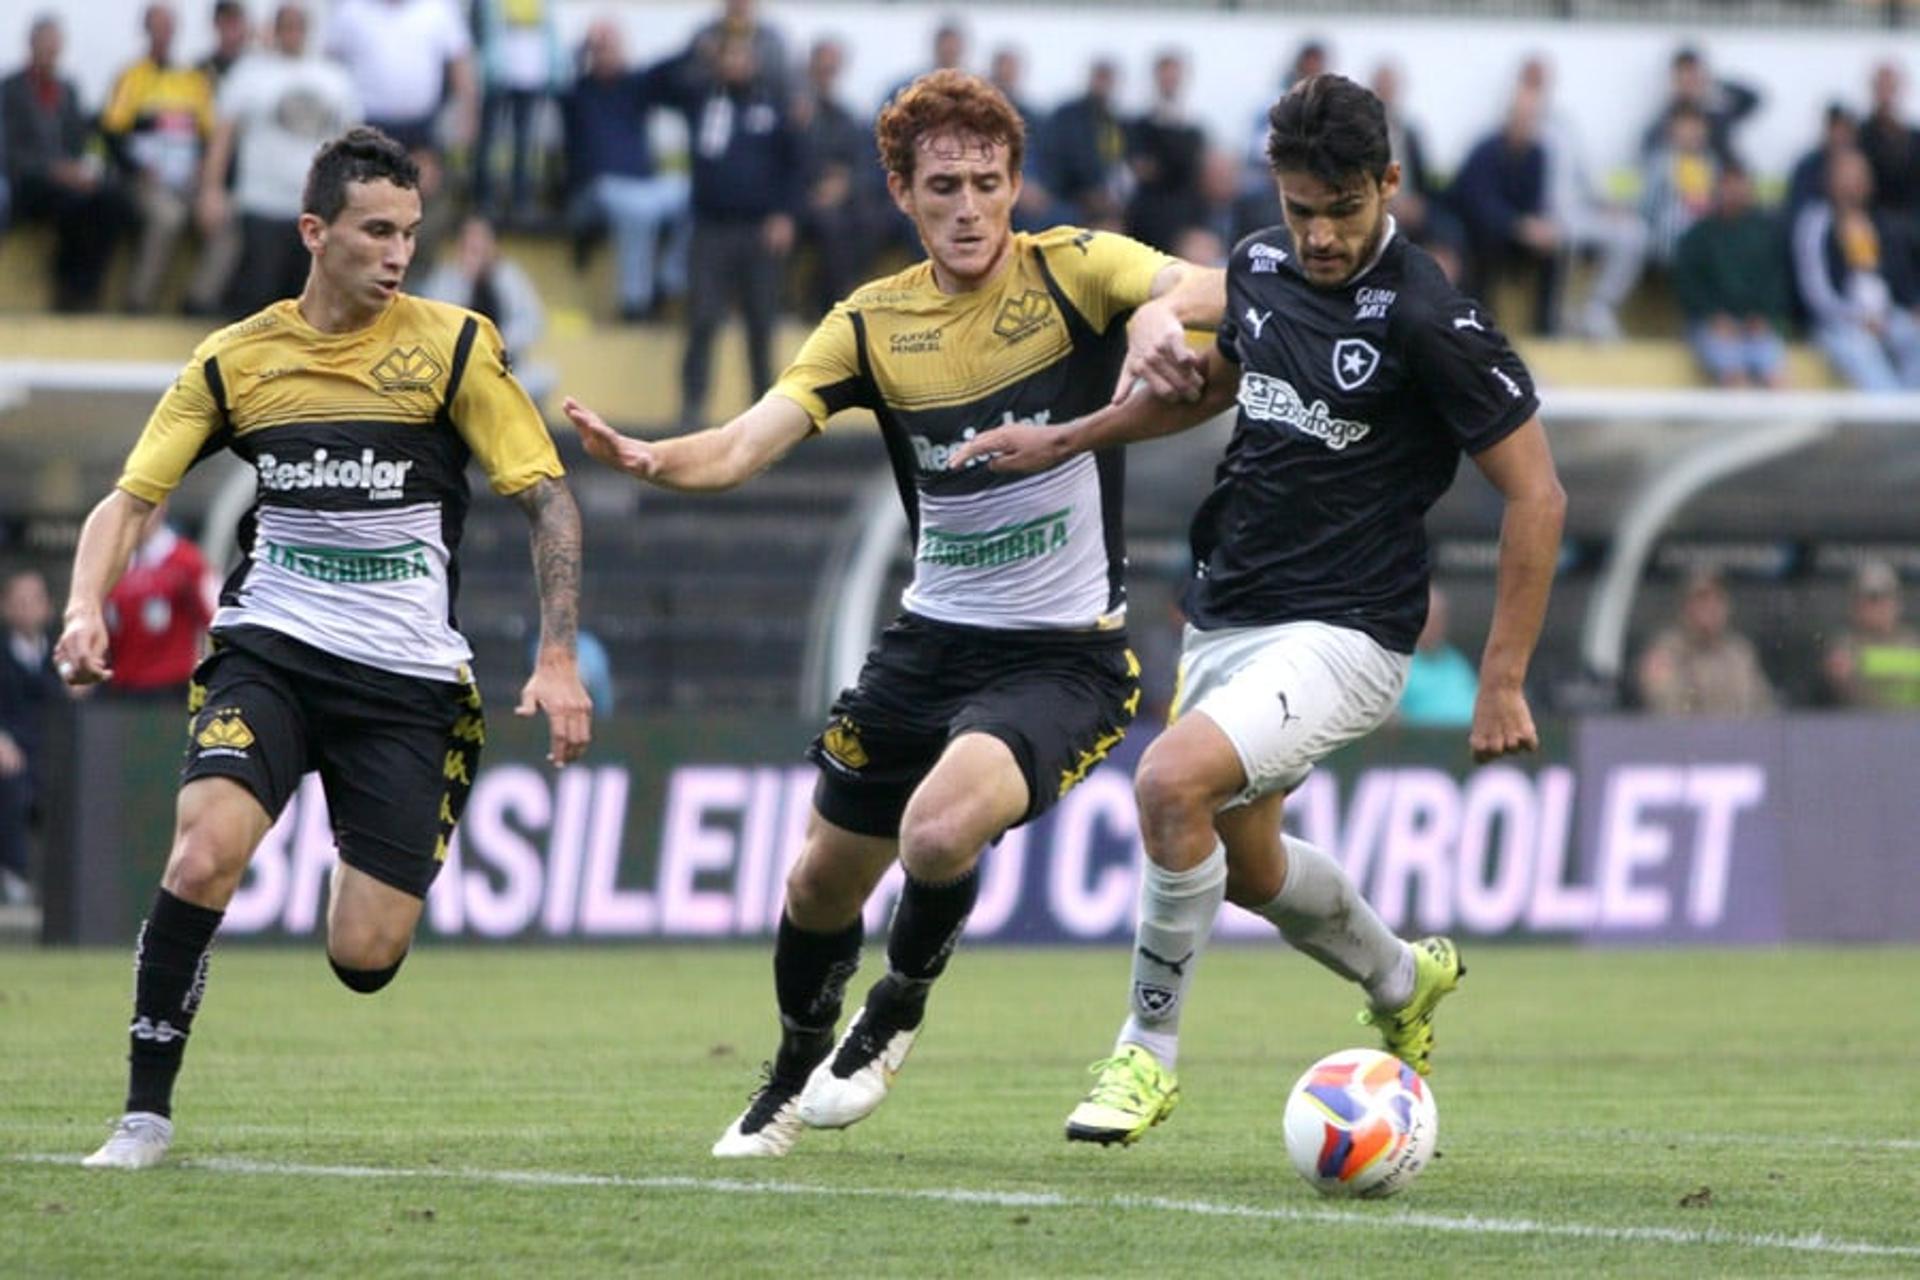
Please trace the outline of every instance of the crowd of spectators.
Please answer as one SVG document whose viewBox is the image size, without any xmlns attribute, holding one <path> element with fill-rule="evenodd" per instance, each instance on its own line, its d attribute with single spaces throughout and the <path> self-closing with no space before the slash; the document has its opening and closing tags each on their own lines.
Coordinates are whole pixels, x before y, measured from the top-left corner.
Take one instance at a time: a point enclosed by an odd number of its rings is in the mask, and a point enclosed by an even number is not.
<svg viewBox="0 0 1920 1280">
<path fill-rule="evenodd" d="M 64 29 L 51 13 L 32 24 L 26 66 L 0 83 L 0 121 L 12 219 L 54 227 L 50 300 L 56 309 L 154 310 L 186 242 L 196 250 L 179 295 L 194 314 L 240 314 L 297 288 L 304 259 L 291 224 L 305 159 L 315 141 L 363 119 L 402 139 L 422 165 L 429 218 L 419 259 L 424 273 L 463 216 L 571 236 L 584 263 L 604 236 L 611 248 L 609 313 L 639 323 L 676 310 L 688 321 L 684 418 L 701 414 L 712 333 L 731 309 L 745 319 L 756 386 L 768 382 L 766 333 L 782 305 L 813 315 L 909 245 L 871 158 L 872 103 L 849 100 L 841 84 L 850 47 L 831 36 L 794 50 L 750 0 L 726 0 L 684 48 L 659 61 L 635 62 L 611 17 L 593 23 L 575 47 L 563 41 L 554 0 L 334 0 L 321 32 L 303 3 L 281 3 L 257 34 L 238 0 L 213 5 L 214 47 L 194 61 L 177 48 L 174 4 L 147 6 L 135 56 L 94 111 L 60 70 Z M 1645 123 L 1638 175 L 1604 180 L 1588 165 L 1577 122 L 1554 104 L 1552 68 L 1542 56 L 1524 60 L 1494 122 L 1449 176 L 1437 171 L 1403 102 L 1403 67 L 1343 68 L 1326 41 L 1308 40 L 1289 62 L 1278 88 L 1325 69 L 1365 75 L 1385 102 L 1404 181 L 1393 207 L 1401 228 L 1483 299 L 1516 274 L 1534 303 L 1508 327 L 1606 341 L 1622 335 L 1621 306 L 1649 270 L 1668 281 L 1705 374 L 1719 385 L 1779 385 L 1785 336 L 1803 329 L 1849 383 L 1871 388 L 1920 386 L 1920 135 L 1904 116 L 1902 70 L 1890 60 L 1873 70 L 1864 112 L 1836 102 L 1775 206 L 1741 160 L 1741 132 L 1762 100 L 1761 89 L 1719 76 L 1696 47 L 1674 53 L 1668 92 Z M 1089 67 L 1084 92 L 1049 107 L 1028 97 L 1023 50 L 1006 44 L 978 59 L 958 18 L 938 23 L 924 67 L 903 68 L 895 89 L 929 67 L 977 67 L 1010 96 L 1031 132 L 1020 224 L 1118 228 L 1160 247 L 1215 261 L 1242 235 L 1279 217 L 1263 154 L 1263 110 L 1242 139 L 1213 137 L 1188 104 L 1189 62 L 1178 47 L 1152 54 L 1142 112 L 1121 109 L 1121 66 L 1103 57 Z M 109 259 L 124 241 L 130 258 L 121 297 L 103 297 Z M 654 123 L 677 118 L 686 153 L 658 154 Z M 689 274 L 730 287 L 688 291 Z"/>
<path fill-rule="evenodd" d="M 1904 621 L 1901 579 L 1894 567 L 1883 559 L 1866 559 L 1855 569 L 1845 621 L 1821 634 L 1817 679 L 1809 688 L 1792 690 L 1793 697 L 1774 686 L 1755 642 L 1738 627 L 1728 586 L 1716 571 L 1702 568 L 1687 575 L 1674 617 L 1656 630 L 1638 656 L 1632 684 L 1632 697 L 1646 709 L 1662 715 L 1743 718 L 1766 714 L 1794 700 L 1839 709 L 1912 712 L 1920 709 L 1920 633 Z"/>
</svg>

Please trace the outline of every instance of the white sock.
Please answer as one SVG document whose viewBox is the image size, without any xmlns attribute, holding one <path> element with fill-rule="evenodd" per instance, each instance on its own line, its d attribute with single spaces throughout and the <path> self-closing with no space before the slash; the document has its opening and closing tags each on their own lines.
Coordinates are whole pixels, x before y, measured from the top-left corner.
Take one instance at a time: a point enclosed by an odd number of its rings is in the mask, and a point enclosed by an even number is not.
<svg viewBox="0 0 1920 1280">
<path fill-rule="evenodd" d="M 1133 1043 L 1144 1046 L 1169 1070 L 1177 1060 L 1179 1016 L 1194 968 L 1224 898 L 1227 873 L 1224 847 L 1218 843 L 1203 861 L 1185 872 L 1170 872 L 1149 861 L 1142 877 L 1130 996 L 1131 1012 L 1115 1046 Z"/>
<path fill-rule="evenodd" d="M 1280 893 L 1258 911 L 1276 926 L 1291 945 L 1333 971 L 1365 988 L 1372 1006 L 1385 1010 L 1398 1009 L 1413 997 L 1414 965 L 1412 948 L 1390 931 L 1332 857 L 1316 846 L 1291 836 L 1284 836 L 1287 875 Z"/>
</svg>

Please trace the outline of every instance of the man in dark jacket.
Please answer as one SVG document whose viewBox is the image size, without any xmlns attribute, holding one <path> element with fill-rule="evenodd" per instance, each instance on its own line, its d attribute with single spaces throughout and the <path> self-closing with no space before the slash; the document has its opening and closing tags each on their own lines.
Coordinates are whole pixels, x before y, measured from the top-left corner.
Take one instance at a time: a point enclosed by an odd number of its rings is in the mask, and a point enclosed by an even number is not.
<svg viewBox="0 0 1920 1280">
<path fill-rule="evenodd" d="M 799 234 L 812 255 L 813 269 L 805 294 L 810 313 L 823 314 L 860 282 L 871 258 L 873 237 L 882 229 L 883 219 L 874 194 L 881 188 L 867 176 L 873 168 L 874 142 L 871 126 L 856 118 L 840 97 L 838 86 L 845 60 L 845 47 L 839 39 L 824 36 L 811 46 L 806 71 L 806 87 L 794 98 L 794 126 L 798 133 L 803 157 L 803 202 L 799 217 Z"/>
<path fill-rule="evenodd" d="M 1377 66 L 1371 86 L 1385 108 L 1392 155 L 1402 168 L 1402 184 L 1388 207 L 1395 218 L 1398 231 L 1432 254 L 1450 280 L 1459 280 L 1464 269 L 1465 233 L 1457 215 L 1447 204 L 1427 162 L 1427 155 L 1420 128 L 1404 111 L 1401 96 L 1401 73 L 1396 63 L 1386 61 Z"/>
<path fill-rule="evenodd" d="M 1548 211 L 1547 154 L 1540 135 L 1540 100 L 1537 90 L 1523 84 L 1516 92 L 1502 129 L 1485 137 L 1472 150 L 1453 181 L 1452 195 L 1471 245 L 1471 265 L 1461 291 L 1484 300 L 1493 276 L 1507 264 L 1522 263 L 1537 270 L 1536 325 L 1541 333 L 1552 330 L 1561 233 Z"/>
<path fill-rule="evenodd" d="M 583 73 L 561 101 L 570 192 L 568 215 L 570 230 L 580 239 L 603 224 L 611 232 L 616 262 L 616 304 L 622 319 L 639 320 L 651 313 L 662 296 L 676 297 L 685 292 L 689 223 L 689 184 L 684 174 L 659 172 L 648 134 L 648 115 L 667 98 L 664 86 L 682 63 L 679 59 L 644 71 L 628 67 L 618 24 L 604 19 L 591 25 L 583 43 Z"/>
<path fill-rule="evenodd" d="M 1182 230 L 1207 221 L 1206 202 L 1201 187 L 1207 140 L 1203 129 L 1193 120 L 1183 100 L 1188 69 L 1185 55 L 1169 49 L 1156 56 L 1153 67 L 1154 100 L 1147 112 L 1133 121 L 1128 130 L 1128 160 L 1138 184 L 1127 214 L 1127 233 L 1156 248 L 1167 249 Z"/>
<path fill-rule="evenodd" d="M 681 426 L 704 424 L 712 342 L 732 303 L 737 300 L 746 327 L 750 373 L 756 400 L 772 386 L 771 343 L 778 302 L 781 267 L 794 241 L 802 151 L 786 105 L 760 76 L 754 46 L 743 39 L 721 41 L 710 58 L 694 50 L 694 65 L 672 82 L 672 104 L 686 116 L 691 150 L 693 231 L 688 333 L 682 369 Z"/>
<path fill-rule="evenodd" d="M 133 219 L 130 198 L 107 174 L 99 156 L 86 152 L 91 130 L 74 85 L 58 73 L 64 35 L 57 19 L 49 15 L 36 19 L 30 28 L 28 65 L 0 83 L 0 118 L 4 123 L 6 165 L 17 219 L 49 221 L 57 235 L 53 267 L 53 308 L 60 311 L 90 310 L 97 302 L 105 269 L 117 240 Z"/>
<path fill-rule="evenodd" d="M 1853 115 L 1842 102 L 1832 101 L 1826 107 L 1822 115 L 1822 130 L 1819 144 L 1800 156 L 1790 172 L 1784 209 L 1786 226 L 1791 227 L 1805 205 L 1825 198 L 1828 165 L 1833 155 L 1840 151 L 1857 149 L 1859 145 L 1858 124 Z"/>
<path fill-rule="evenodd" d="M 1920 130 L 1909 125 L 1900 114 L 1905 75 L 1898 64 L 1888 60 L 1875 67 L 1871 81 L 1871 111 L 1861 123 L 1858 142 L 1873 173 L 1874 206 L 1907 223 L 1910 235 L 1920 228 Z"/>
<path fill-rule="evenodd" d="M 40 572 L 28 570 L 10 574 L 0 592 L 0 747 L 0 898 L 14 902 L 28 897 L 29 872 L 28 839 L 35 806 L 36 785 L 46 768 L 41 758 L 47 709 L 65 700 L 61 684 L 53 668 L 48 627 L 53 616 L 47 585 Z"/>
<path fill-rule="evenodd" d="M 1059 106 L 1042 131 L 1042 146 L 1046 155 L 1045 169 L 1051 179 L 1053 194 L 1062 204 L 1059 212 L 1061 221 L 1088 227 L 1119 229 L 1121 216 L 1120 194 L 1125 184 L 1126 131 L 1113 106 L 1118 77 L 1117 64 L 1102 56 L 1091 65 L 1086 93 Z"/>
</svg>

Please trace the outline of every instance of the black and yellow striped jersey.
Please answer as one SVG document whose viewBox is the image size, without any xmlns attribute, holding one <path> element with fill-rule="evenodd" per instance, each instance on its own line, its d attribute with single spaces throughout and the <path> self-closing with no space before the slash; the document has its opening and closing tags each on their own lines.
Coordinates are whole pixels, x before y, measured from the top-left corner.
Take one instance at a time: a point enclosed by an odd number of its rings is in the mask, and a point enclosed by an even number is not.
<svg viewBox="0 0 1920 1280">
<path fill-rule="evenodd" d="M 1035 234 L 1015 233 L 1012 260 L 993 282 L 975 291 L 948 295 L 937 289 L 929 262 L 864 286 L 833 308 L 772 390 L 804 407 L 819 429 L 842 408 L 865 407 L 879 420 L 916 540 L 915 576 L 902 598 L 907 610 L 940 621 L 1001 629 L 1084 628 L 1118 625 L 1124 618 L 1124 561 L 1121 536 L 1123 453 L 1117 449 L 1079 456 L 1037 476 L 1000 475 L 981 465 L 951 472 L 946 465 L 957 445 L 982 430 L 1012 421 L 1065 422 L 1106 404 L 1125 355 L 1125 318 L 1151 295 L 1155 279 L 1174 259 L 1124 236 L 1063 227 Z"/>
<path fill-rule="evenodd" d="M 280 302 L 205 339 L 155 409 L 128 459 L 118 487 L 149 502 L 163 500 L 195 463 L 226 447 L 255 468 L 258 494 L 240 529 L 245 560 L 227 582 L 213 629 L 250 623 L 282 632 L 335 655 L 401 674 L 453 681 L 472 655 L 454 620 L 458 547 L 469 497 L 465 466 L 476 457 L 497 493 L 511 494 L 564 471 L 539 413 L 509 370 L 493 323 L 467 310 L 402 294 L 368 327 L 334 335 L 312 328 L 292 300 Z"/>
</svg>

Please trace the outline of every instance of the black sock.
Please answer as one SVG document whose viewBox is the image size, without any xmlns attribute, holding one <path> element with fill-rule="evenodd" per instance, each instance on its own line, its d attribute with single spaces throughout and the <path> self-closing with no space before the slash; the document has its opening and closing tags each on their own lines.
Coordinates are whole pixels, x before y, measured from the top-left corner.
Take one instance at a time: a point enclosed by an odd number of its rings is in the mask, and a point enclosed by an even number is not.
<svg viewBox="0 0 1920 1280">
<path fill-rule="evenodd" d="M 977 865 L 961 877 L 938 886 L 907 875 L 895 911 L 888 941 L 889 974 L 869 992 L 867 1007 L 876 1020 L 907 1030 L 918 1026 L 923 1015 L 927 990 L 945 969 L 978 896 L 980 878 Z"/>
<path fill-rule="evenodd" d="M 373 994 L 381 990 L 393 980 L 404 962 L 408 953 L 403 952 L 400 958 L 391 965 L 380 969 L 358 969 L 344 966 L 328 954 L 328 961 L 333 971 L 344 986 L 358 994 Z"/>
<path fill-rule="evenodd" d="M 775 1062 L 775 1074 L 783 1078 L 803 1078 L 831 1047 L 833 1030 L 840 1016 L 846 985 L 857 969 L 864 928 L 858 918 L 845 929 L 825 934 L 799 928 L 784 911 L 779 924 L 774 959 L 776 993 L 783 1029 L 781 1048 Z"/>
<path fill-rule="evenodd" d="M 192 1021 L 204 993 L 211 942 L 224 913 L 189 903 L 160 888 L 136 944 L 136 984 L 134 1018 L 130 1031 L 130 1070 L 126 1109 L 170 1116 L 173 1085 L 180 1068 Z"/>
</svg>

